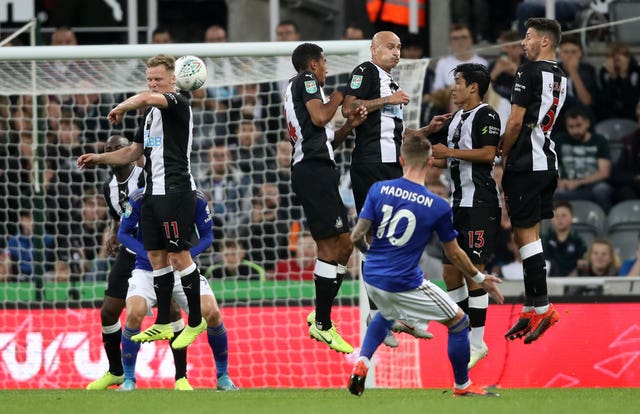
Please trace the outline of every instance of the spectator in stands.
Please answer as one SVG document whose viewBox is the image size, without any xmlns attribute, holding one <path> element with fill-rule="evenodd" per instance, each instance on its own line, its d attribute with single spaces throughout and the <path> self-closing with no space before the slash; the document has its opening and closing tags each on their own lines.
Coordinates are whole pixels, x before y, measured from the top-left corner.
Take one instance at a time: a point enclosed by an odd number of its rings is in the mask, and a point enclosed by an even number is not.
<svg viewBox="0 0 640 414">
<path fill-rule="evenodd" d="M 34 235 L 34 219 L 32 214 L 29 210 L 24 210 L 19 213 L 19 229 L 17 234 L 8 237 L 7 242 L 7 249 L 13 266 L 9 269 L 14 272 L 15 278 L 10 278 L 15 281 L 31 281 L 34 275 L 35 259 L 36 250 L 35 252 L 36 235 Z M 52 236 L 45 234 L 44 236 L 43 269 L 47 271 L 52 270 L 53 259 L 51 249 L 52 249 L 54 240 Z"/>
<path fill-rule="evenodd" d="M 208 152 L 208 167 L 204 176 L 198 180 L 198 188 L 211 198 L 214 217 L 220 218 L 224 227 L 231 229 L 237 229 L 242 215 L 249 207 L 249 200 L 251 193 L 251 178 L 233 166 L 231 151 L 225 144 L 219 144 L 210 148 Z"/>
<path fill-rule="evenodd" d="M 4 282 L 13 281 L 13 279 L 15 272 L 12 271 L 12 266 L 10 254 L 8 250 L 4 246 L 0 246 L 0 283 Z"/>
<path fill-rule="evenodd" d="M 72 237 L 81 237 L 81 242 L 84 260 L 82 269 L 83 277 L 88 280 L 106 280 L 108 269 L 106 247 L 105 239 L 109 237 L 108 220 L 108 209 L 104 198 L 97 192 L 89 191 L 82 198 L 81 220 L 75 222 L 72 228 L 74 232 Z"/>
<path fill-rule="evenodd" d="M 272 271 L 275 267 L 276 260 L 288 258 L 288 246 L 289 222 L 277 219 L 277 211 L 279 207 L 279 196 L 277 186 L 270 183 L 264 183 L 260 188 L 257 194 L 252 197 L 250 213 L 241 221 L 238 233 L 239 238 L 248 245 L 248 258 L 264 267 L 268 271 Z"/>
<path fill-rule="evenodd" d="M 636 119 L 634 109 L 639 101 L 640 95 L 640 67 L 637 61 L 631 54 L 630 49 L 628 44 L 621 42 L 615 42 L 607 45 L 607 57 L 604 64 L 600 69 L 599 73 L 601 92 L 598 96 L 599 119 L 618 118 L 623 118 Z"/>
<path fill-rule="evenodd" d="M 226 238 L 222 244 L 222 261 L 211 266 L 204 272 L 207 279 L 225 279 L 254 280 L 265 280 L 265 269 L 258 264 L 246 258 L 246 250 L 243 244 L 237 240 L 232 238 Z"/>
<path fill-rule="evenodd" d="M 352 22 L 346 26 L 343 32 L 342 40 L 364 40 L 364 30 L 357 23 Z"/>
<path fill-rule="evenodd" d="M 563 36 L 559 44 L 559 48 L 558 57 L 560 61 L 560 66 L 567 76 L 567 91 L 566 98 L 563 108 L 558 117 L 553 131 L 554 137 L 566 131 L 565 126 L 565 120 L 564 116 L 568 110 L 574 107 L 581 107 L 589 117 L 592 122 L 595 122 L 596 104 L 595 106 L 596 99 L 599 93 L 599 88 L 597 78 L 597 72 L 594 66 L 583 60 L 583 52 L 581 43 L 578 38 L 571 36 Z"/>
<path fill-rule="evenodd" d="M 587 250 L 586 243 L 578 233 L 572 229 L 573 215 L 573 206 L 567 201 L 559 201 L 554 204 L 553 214 L 555 214 L 551 220 L 551 226 L 542 239 L 543 248 L 546 258 L 551 262 L 550 276 L 575 276 L 577 273 L 578 261 L 583 258 Z"/>
<path fill-rule="evenodd" d="M 280 140 L 276 145 L 276 151 L 275 162 L 276 166 L 275 171 L 271 171 L 267 172 L 267 182 L 276 183 L 280 196 L 280 207 L 278 211 L 278 218 L 282 220 L 299 220 L 302 215 L 301 208 L 291 187 L 291 159 L 292 147 L 289 141 Z"/>
<path fill-rule="evenodd" d="M 589 7 L 590 0 L 555 0 L 555 19 L 560 22 L 563 30 L 571 29 L 578 14 L 583 10 Z M 526 20 L 532 17 L 545 17 L 545 12 L 546 0 L 524 0 L 516 6 L 516 17 L 519 32 L 524 36 L 526 32 L 524 24 Z"/>
<path fill-rule="evenodd" d="M 195 108 L 203 108 L 216 112 L 222 112 L 229 108 L 229 100 L 236 94 L 234 86 L 211 86 L 191 92 Z M 217 59 L 214 65 L 214 60 L 207 58 L 205 62 L 209 79 L 230 78 L 233 70 L 230 60 L 226 59 Z M 226 29 L 219 25 L 211 25 L 206 29 L 203 39 L 205 43 L 225 43 L 228 41 Z M 220 123 L 226 120 L 220 119 Z"/>
<path fill-rule="evenodd" d="M 435 71 L 435 76 L 431 90 L 433 92 L 442 88 L 449 88 L 454 82 L 453 69 L 460 64 L 467 63 L 479 63 L 488 67 L 488 63 L 486 59 L 476 54 L 472 49 L 474 42 L 472 33 L 468 26 L 460 24 L 452 24 L 449 31 L 449 44 L 452 52 L 453 53 L 438 60 Z"/>
<path fill-rule="evenodd" d="M 595 239 L 592 242 L 584 258 L 580 263 L 578 269 L 578 276 L 585 277 L 598 277 L 613 276 L 617 275 L 621 265 L 621 261 L 618 255 L 615 251 L 613 244 L 607 239 Z M 566 286 L 564 291 L 565 295 L 602 295 L 603 289 L 601 284 L 595 285 L 586 283 L 585 285 L 571 286 Z"/>
<path fill-rule="evenodd" d="M 274 170 L 273 159 L 270 155 L 264 136 L 258 127 L 253 117 L 247 116 L 239 121 L 236 133 L 238 145 L 235 151 L 235 165 L 245 174 L 250 176 L 253 184 L 263 184 L 266 180 L 266 172 Z"/>
<path fill-rule="evenodd" d="M 310 232 L 306 231 L 302 231 L 297 234 L 294 253 L 294 257 L 277 261 L 275 273 L 275 280 L 314 281 L 314 276 L 315 260 L 317 256 L 317 251 L 316 244 Z"/>
<path fill-rule="evenodd" d="M 498 38 L 498 42 L 500 45 L 500 56 L 490 64 L 489 69 L 493 88 L 499 95 L 507 99 L 511 99 L 511 90 L 515 80 L 517 68 L 526 61 L 521 44 L 521 35 L 516 31 L 511 30 L 502 32 Z"/>
<path fill-rule="evenodd" d="M 559 135 L 556 139 L 556 146 L 555 150 L 558 156 L 560 177 L 554 198 L 558 200 L 591 200 L 600 205 L 604 211 L 608 212 L 612 204 L 613 187 L 607 181 L 611 172 L 610 152 L 607 140 L 601 135 L 590 132 L 590 121 L 586 113 L 579 107 L 574 107 L 566 111 L 566 125 L 567 133 Z"/>
<path fill-rule="evenodd" d="M 157 27 L 152 33 L 151 44 L 167 44 L 174 43 L 173 36 L 169 28 L 165 27 Z"/>
<path fill-rule="evenodd" d="M 636 252 L 636 257 L 624 260 L 619 270 L 618 275 L 621 276 L 640 276 L 640 232 L 639 234 L 638 244 Z"/>
<path fill-rule="evenodd" d="M 614 164 L 612 174 L 612 178 L 615 188 L 614 200 L 617 202 L 627 200 L 640 198 L 640 101 L 636 106 L 636 116 L 638 120 L 639 126 L 635 131 L 627 136 L 623 140 L 623 148 L 619 157 Z"/>
<path fill-rule="evenodd" d="M 278 23 L 276 30 L 276 41 L 291 41 L 293 42 L 302 40 L 300 33 L 297 23 L 292 20 L 283 20 Z"/>
<path fill-rule="evenodd" d="M 110 94 L 86 93 L 77 93 L 70 96 L 62 102 L 61 109 L 62 114 L 72 117 L 81 129 L 82 144 L 87 144 L 92 145 L 91 152 L 102 152 L 106 141 L 112 132 L 112 127 L 107 118 L 108 114 L 115 104 L 114 96 Z M 78 84 L 79 89 L 91 90 L 95 87 L 87 79 Z M 134 117 L 128 117 L 126 127 L 133 128 L 132 121 Z"/>
<path fill-rule="evenodd" d="M 492 38 L 491 31 L 492 23 L 490 19 L 490 14 L 491 8 L 488 0 L 451 0 L 450 4 L 451 22 L 455 24 L 464 24 L 470 28 L 478 41 L 487 40 Z"/>
<path fill-rule="evenodd" d="M 55 46 L 73 46 L 78 45 L 77 39 L 75 34 L 70 28 L 66 26 L 62 26 L 55 29 L 51 36 L 50 45 Z"/>
</svg>

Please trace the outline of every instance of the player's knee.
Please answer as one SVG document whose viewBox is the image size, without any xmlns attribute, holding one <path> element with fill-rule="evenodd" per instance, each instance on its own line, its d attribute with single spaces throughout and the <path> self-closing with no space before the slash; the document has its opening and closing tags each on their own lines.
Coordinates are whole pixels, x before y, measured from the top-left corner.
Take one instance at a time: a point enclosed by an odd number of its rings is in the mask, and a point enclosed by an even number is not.
<svg viewBox="0 0 640 414">
<path fill-rule="evenodd" d="M 469 319 L 467 315 L 461 310 L 459 310 L 455 317 L 446 324 L 448 328 L 450 333 L 456 333 L 461 332 L 468 329 L 469 325 Z"/>
<path fill-rule="evenodd" d="M 100 314 L 101 320 L 102 325 L 110 325 L 115 324 L 118 320 L 121 313 L 124 307 L 120 306 L 106 305 L 103 303 Z"/>
<path fill-rule="evenodd" d="M 218 326 L 222 321 L 222 317 L 219 308 L 211 296 L 203 295 L 205 296 L 201 296 L 201 310 L 202 314 L 206 321 L 208 326 Z"/>
<path fill-rule="evenodd" d="M 130 329 L 135 330 L 140 328 L 142 321 L 144 317 L 144 314 L 139 314 L 135 312 L 131 312 L 127 311 L 126 324 L 126 326 Z"/>
</svg>

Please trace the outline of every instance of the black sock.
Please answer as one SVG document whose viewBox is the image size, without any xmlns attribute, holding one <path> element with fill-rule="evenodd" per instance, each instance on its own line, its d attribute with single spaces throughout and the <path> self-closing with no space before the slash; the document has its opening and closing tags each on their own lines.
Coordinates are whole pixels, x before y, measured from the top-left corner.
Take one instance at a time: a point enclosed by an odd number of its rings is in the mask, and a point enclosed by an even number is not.
<svg viewBox="0 0 640 414">
<path fill-rule="evenodd" d="M 320 329 L 325 330 L 330 329 L 332 325 L 331 320 L 331 310 L 336 292 L 337 278 L 337 267 L 335 262 L 327 262 L 317 259 L 314 274 L 314 281 L 316 293 L 316 323 Z"/>
<path fill-rule="evenodd" d="M 200 274 L 198 269 L 196 266 L 193 271 L 186 275 L 181 277 L 181 283 L 188 302 L 189 313 L 188 320 L 188 325 L 192 327 L 198 326 L 201 322 L 202 317 L 200 299 Z"/>
<path fill-rule="evenodd" d="M 543 253 L 538 253 L 523 260 L 523 266 L 525 277 L 525 288 L 528 282 L 533 288 L 533 295 L 534 301 L 533 305 L 537 307 L 540 306 L 548 305 L 549 301 L 547 292 L 546 275 L 546 266 Z"/>
<path fill-rule="evenodd" d="M 185 377 L 186 379 L 187 361 L 187 348 L 179 349 L 175 349 L 170 347 L 173 355 L 175 366 L 175 380 Z M 170 340 L 170 344 L 172 344 L 182 331 L 181 329 L 180 331 L 174 332 L 174 337 Z"/>
<path fill-rule="evenodd" d="M 107 333 L 102 332 L 102 340 L 109 364 L 109 372 L 114 375 L 119 376 L 124 374 L 123 369 L 121 351 L 121 338 L 122 332 L 120 328 L 117 332 Z"/>
<path fill-rule="evenodd" d="M 154 275 L 154 289 L 157 300 L 157 313 L 156 324 L 166 324 L 170 323 L 170 307 L 174 282 L 174 275 L 172 270 L 157 276 Z"/>
<path fill-rule="evenodd" d="M 468 312 L 465 312 L 469 315 L 470 323 L 471 327 L 481 327 L 485 326 L 486 321 L 487 307 L 477 307 L 469 306 Z M 480 297 L 486 295 L 486 291 L 481 288 L 469 291 L 469 297 L 474 298 Z"/>
</svg>

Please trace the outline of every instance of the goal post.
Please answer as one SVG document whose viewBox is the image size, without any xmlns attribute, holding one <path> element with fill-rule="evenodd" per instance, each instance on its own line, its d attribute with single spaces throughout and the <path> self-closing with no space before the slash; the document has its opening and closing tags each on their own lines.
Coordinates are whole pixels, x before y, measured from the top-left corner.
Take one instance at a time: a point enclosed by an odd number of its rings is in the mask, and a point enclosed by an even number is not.
<svg viewBox="0 0 640 414">
<path fill-rule="evenodd" d="M 105 167 L 80 172 L 74 164 L 79 152 L 102 151 L 107 137 L 117 134 L 132 138 L 142 114 L 127 112 L 122 125 L 114 126 L 105 121 L 109 109 L 126 97 L 146 89 L 145 61 L 154 54 L 196 55 L 206 62 L 209 76 L 203 92 L 193 94 L 194 128 L 192 171 L 197 184 L 212 201 L 216 239 L 215 248 L 199 257 L 201 268 L 207 275 L 220 304 L 230 340 L 230 376 L 242 387 L 344 387 L 353 360 L 309 339 L 305 320 L 314 303 L 314 284 L 290 266 L 287 275 L 278 273 L 279 263 L 299 256 L 298 266 L 303 267 L 315 259 L 296 244 L 296 224 L 303 219 L 290 191 L 287 162 L 278 156 L 279 142 L 287 139 L 281 112 L 280 87 L 295 75 L 289 56 L 299 42 L 272 42 L 264 43 L 216 43 L 140 45 L 0 47 L 0 310 L 0 387 L 5 388 L 79 388 L 101 375 L 108 365 L 101 344 L 99 309 L 112 259 L 107 256 L 102 244 L 110 222 L 102 194 L 102 183 L 110 171 Z M 379 349 L 380 374 L 374 374 L 378 386 L 391 387 L 420 386 L 417 340 L 403 335 L 400 350 Z M 347 340 L 358 347 L 368 308 L 358 280 L 359 268 L 355 253 L 349 279 L 343 285 L 332 315 Z M 324 50 L 329 71 L 326 90 L 344 84 L 353 67 L 370 59 L 369 41 L 316 41 Z M 143 344 L 138 360 L 137 377 L 139 387 L 173 387 L 172 357 L 165 343 Z M 418 128 L 427 60 L 402 60 L 392 76 L 412 98 L 404 113 L 407 127 Z M 200 338 L 189 349 L 189 379 L 194 387 L 215 387 L 215 365 L 206 339 Z M 245 259 L 265 270 L 261 277 L 216 277 L 227 239 L 238 240 Z M 337 152 L 346 204 L 354 211 L 347 176 L 351 143 Z"/>
</svg>

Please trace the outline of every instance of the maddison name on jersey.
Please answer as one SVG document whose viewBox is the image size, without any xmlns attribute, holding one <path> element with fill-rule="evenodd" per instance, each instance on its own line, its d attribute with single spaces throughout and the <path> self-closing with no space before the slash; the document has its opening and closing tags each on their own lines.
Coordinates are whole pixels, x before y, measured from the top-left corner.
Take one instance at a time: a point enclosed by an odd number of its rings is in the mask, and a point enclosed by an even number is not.
<svg viewBox="0 0 640 414">
<path fill-rule="evenodd" d="M 406 200 L 430 207 L 434 200 L 430 197 L 403 189 L 403 188 L 386 185 L 383 185 L 380 190 L 380 193 L 393 196 Z"/>
</svg>

